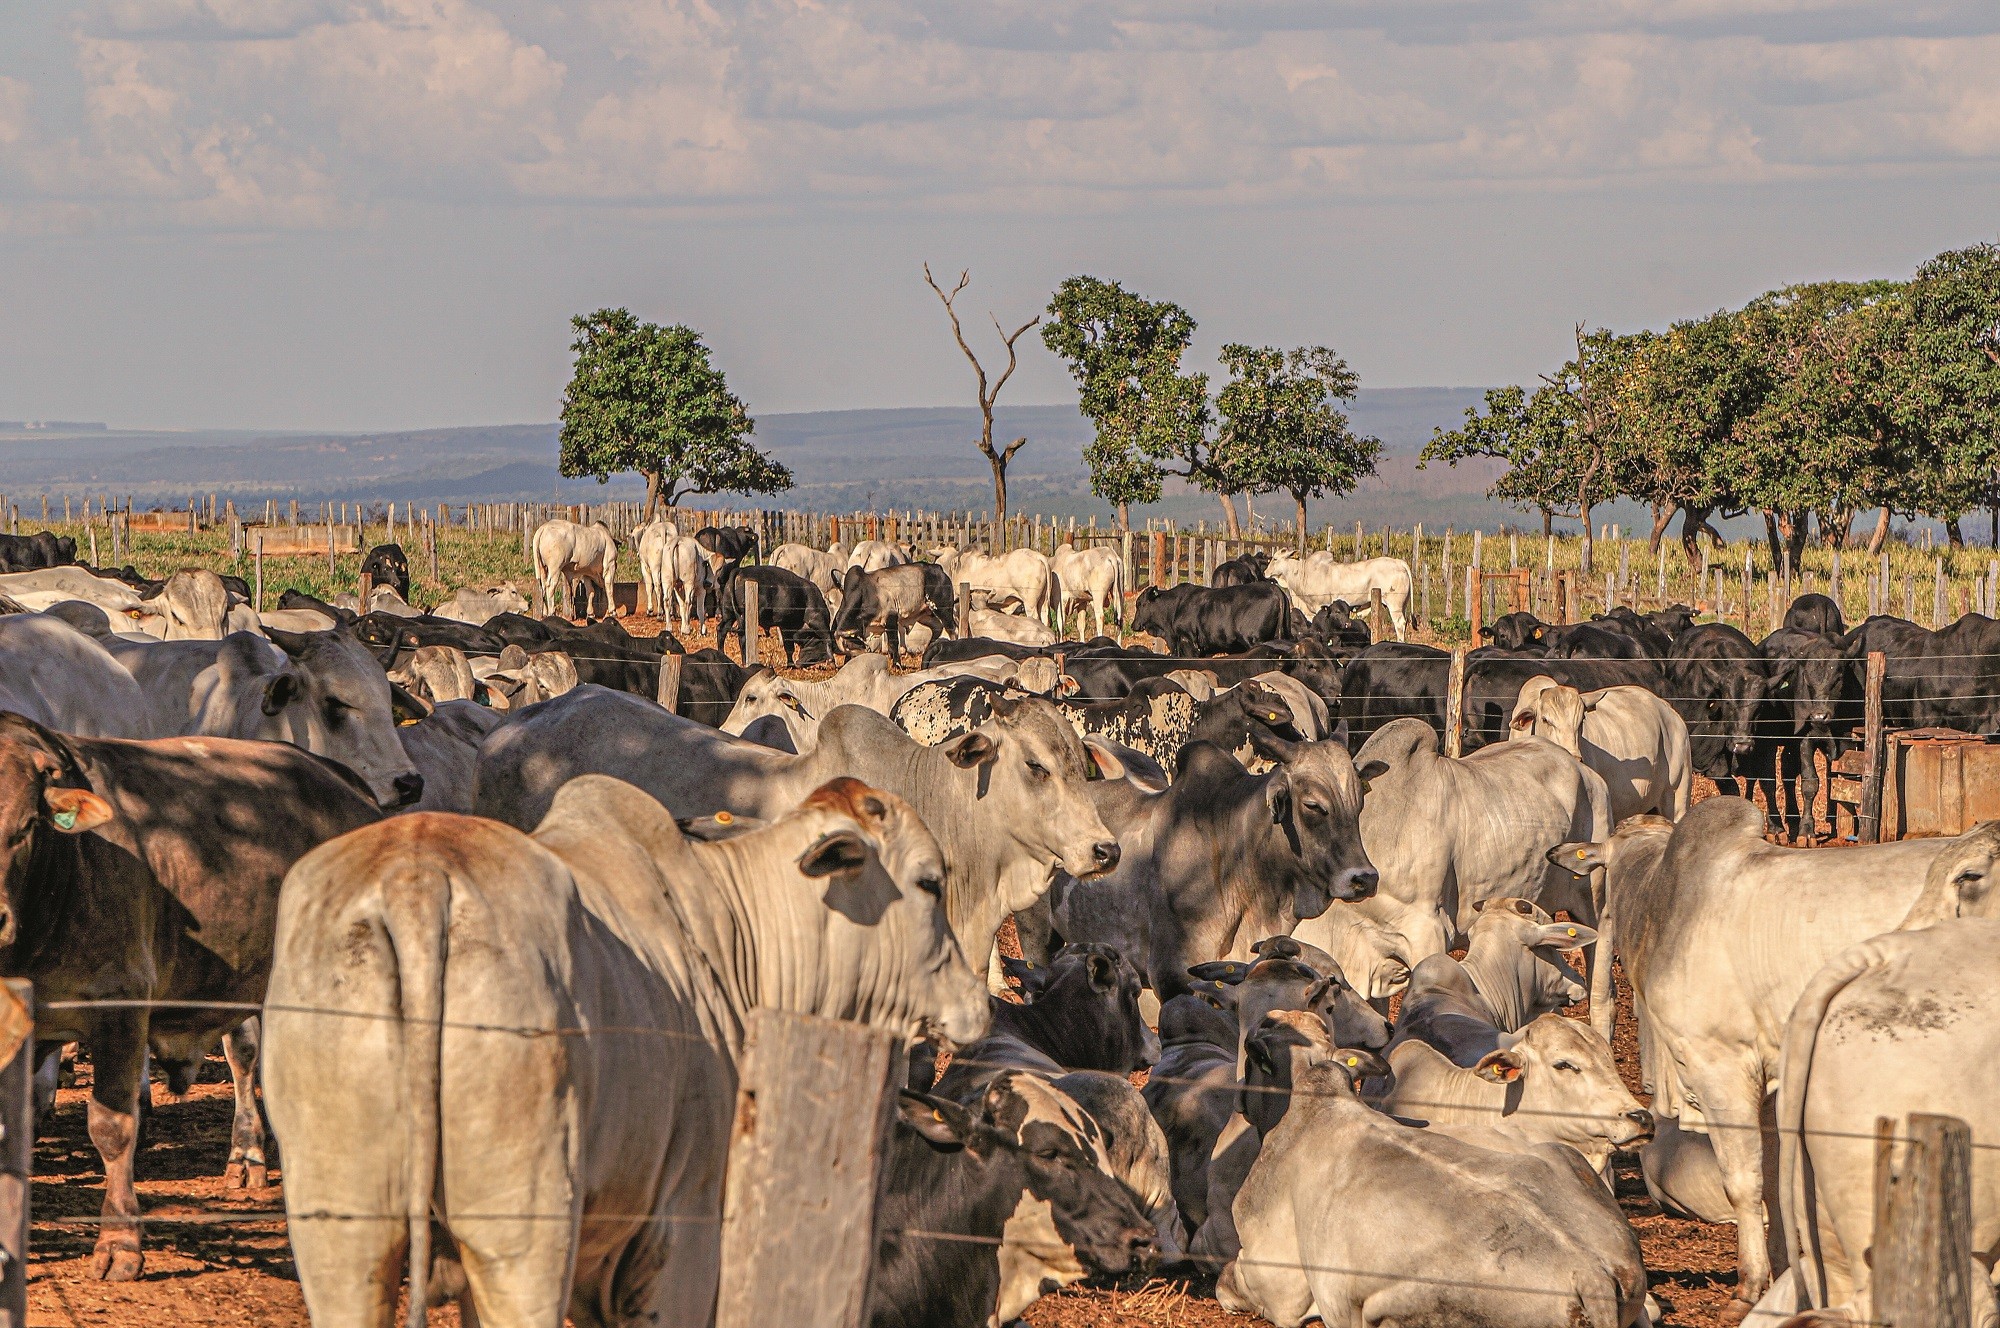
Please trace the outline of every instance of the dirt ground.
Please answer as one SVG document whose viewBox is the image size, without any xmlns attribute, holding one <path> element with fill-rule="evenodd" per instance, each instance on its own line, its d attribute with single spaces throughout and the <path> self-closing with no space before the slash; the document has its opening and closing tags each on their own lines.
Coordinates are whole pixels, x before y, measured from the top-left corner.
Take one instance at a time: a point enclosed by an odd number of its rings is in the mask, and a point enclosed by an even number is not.
<svg viewBox="0 0 2000 1328">
<path fill-rule="evenodd" d="M 29 1328 L 83 1328 L 94 1323 L 127 1328 L 205 1328 L 208 1324 L 304 1328 L 308 1321 L 284 1229 L 281 1160 L 273 1150 L 272 1186 L 255 1192 L 224 1190 L 221 1175 L 228 1149 L 231 1099 L 225 1064 L 217 1056 L 187 1096 L 174 1100 L 157 1081 L 137 1167 L 145 1219 L 146 1276 L 139 1283 L 107 1284 L 91 1279 L 91 1254 L 95 1233 L 94 1219 L 102 1200 L 102 1169 L 84 1125 L 89 1067 L 81 1067 L 77 1087 L 61 1091 L 55 1113 L 41 1121 L 36 1149 L 29 1270 Z M 1639 1233 L 1653 1290 L 1672 1328 L 1714 1328 L 1734 1286 L 1734 1228 L 1671 1219 L 1646 1196 L 1635 1153 L 1615 1158 L 1618 1198 Z M 1035 1328 L 1206 1328 L 1224 1323 L 1252 1328 L 1264 1321 L 1225 1312 L 1212 1298 L 1212 1280 L 1145 1278 L 1114 1286 L 1084 1286 L 1043 1298 L 1025 1318 Z M 1622 1009 L 1616 1056 L 1629 1085 L 1637 1092 L 1637 1055 L 1629 1009 Z M 449 1307 L 433 1312 L 432 1324 L 458 1328 L 457 1312 Z M 659 624 L 641 618 L 627 623 L 634 635 L 654 635 Z M 783 659 L 774 633 L 762 645 L 764 659 Z M 687 640 L 688 649 L 714 644 L 711 635 Z"/>
</svg>

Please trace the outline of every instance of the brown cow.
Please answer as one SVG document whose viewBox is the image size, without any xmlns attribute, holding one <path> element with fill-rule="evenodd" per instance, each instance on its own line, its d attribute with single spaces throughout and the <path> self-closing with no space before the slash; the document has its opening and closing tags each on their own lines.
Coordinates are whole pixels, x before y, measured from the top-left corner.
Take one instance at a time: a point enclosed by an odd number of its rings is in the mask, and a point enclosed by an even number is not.
<svg viewBox="0 0 2000 1328">
<path fill-rule="evenodd" d="M 106 1191 L 94 1260 L 95 1275 L 113 1281 L 136 1279 L 143 1269 L 134 1176 L 138 1103 L 148 1048 L 168 1068 L 170 1089 L 180 1092 L 204 1053 L 263 999 L 270 968 L 279 888 L 293 862 L 326 840 L 380 819 L 372 796 L 343 768 L 286 744 L 201 737 L 141 741 L 77 738 L 55 733 L 17 715 L 0 712 L 0 869 L 4 869 L 4 899 L 0 899 L 0 973 L 36 984 L 36 1041 L 47 1051 L 73 1040 L 85 1043 L 95 1070 L 87 1126 L 104 1162 Z M 262 1171 L 262 1131 L 247 1072 L 240 1076 L 231 1163 Z M 228 1002 L 237 1008 L 158 1006 L 61 1008 L 80 1001 Z"/>
</svg>

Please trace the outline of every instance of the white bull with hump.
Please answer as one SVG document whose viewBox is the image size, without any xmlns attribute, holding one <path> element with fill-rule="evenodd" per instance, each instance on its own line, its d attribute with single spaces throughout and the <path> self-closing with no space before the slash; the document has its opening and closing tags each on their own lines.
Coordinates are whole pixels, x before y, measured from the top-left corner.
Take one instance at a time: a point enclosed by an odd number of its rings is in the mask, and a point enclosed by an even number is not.
<svg viewBox="0 0 2000 1328">
<path fill-rule="evenodd" d="M 1404 641 L 1413 577 L 1407 561 L 1384 557 L 1343 564 L 1322 550 L 1303 559 L 1287 554 L 1271 559 L 1265 574 L 1284 588 L 1296 608 L 1308 618 L 1338 599 L 1359 612 L 1371 606 L 1371 591 L 1379 588 L 1397 640 Z"/>
<path fill-rule="evenodd" d="M 1557 743 L 1605 780 L 1613 825 L 1633 815 L 1652 813 L 1677 821 L 1691 806 L 1692 773 L 1686 724 L 1673 708 L 1644 687 L 1616 686 L 1584 693 L 1539 674 L 1522 685 L 1511 720 L 1509 736 L 1532 735 Z"/>
<path fill-rule="evenodd" d="M 985 960 L 1003 917 L 1033 905 L 1047 891 L 1054 868 L 1089 879 L 1117 866 L 1120 848 L 1087 797 L 1087 768 L 1093 761 L 1112 778 L 1123 771 L 1115 757 L 1089 749 L 1050 702 L 1032 699 L 997 704 L 990 722 L 937 748 L 918 745 L 882 715 L 852 704 L 835 708 L 820 724 L 818 745 L 808 755 L 787 755 L 677 716 L 639 697 L 585 685 L 534 708 L 487 739 L 478 755 L 477 812 L 519 826 L 536 824 L 562 784 L 582 773 L 608 773 L 640 786 L 685 818 L 723 812 L 769 818 L 830 778 L 847 774 L 904 797 L 939 837 L 946 856 L 944 899 L 954 930 L 970 953 Z"/>
<path fill-rule="evenodd" d="M 560 518 L 545 522 L 532 533 L 534 572 L 542 591 L 544 610 L 555 615 L 572 612 L 577 606 L 570 604 L 569 586 L 579 581 L 596 591 L 596 605 L 602 615 L 609 615 L 612 605 L 612 587 L 616 578 L 617 544 L 610 530 L 600 521 L 586 526 Z M 581 616 L 591 617 L 592 596 L 586 594 Z"/>
<path fill-rule="evenodd" d="M 1066 633 L 1071 612 L 1077 613 L 1080 632 L 1083 613 L 1094 614 L 1095 636 L 1105 636 L 1107 608 L 1121 625 L 1125 620 L 1123 563 L 1120 554 L 1110 546 L 1093 546 L 1079 550 L 1073 543 L 1065 542 L 1056 549 L 1049 561 L 1060 590 L 1057 630 Z"/>
<path fill-rule="evenodd" d="M 421 1319 L 434 1252 L 463 1267 L 463 1307 L 491 1326 L 626 1324 L 702 1328 L 713 1320 L 719 1275 L 723 1184 L 745 1017 L 755 1006 L 852 1020 L 908 1038 L 930 1029 L 963 1043 L 984 1031 L 987 994 L 953 939 L 934 891 L 944 868 L 936 842 L 904 802 L 848 779 L 826 784 L 772 824 L 713 845 L 688 842 L 665 807 L 620 780 L 586 776 L 565 786 L 532 835 L 479 818 L 423 813 L 336 839 L 293 868 L 281 899 L 264 1045 L 266 1104 L 285 1151 L 286 1195 L 301 1286 L 313 1321 L 324 1328 L 375 1328 L 391 1320 L 407 1263 L 413 1319 Z M 534 1029 L 596 1036 L 523 1036 Z M 350 1212 L 371 1220 L 313 1221 Z"/>
<path fill-rule="evenodd" d="M 934 560 L 951 578 L 955 585 L 986 596 L 991 605 L 1018 598 L 1025 617 L 1046 622 L 1053 597 L 1059 595 L 1049 557 L 1036 550 L 1023 548 L 993 557 L 975 550 L 933 549 Z"/>
<path fill-rule="evenodd" d="M 1765 842 L 1763 813 L 1745 799 L 1719 797 L 1699 803 L 1676 825 L 1654 817 L 1633 818 L 1602 843 L 1559 845 L 1550 858 L 1581 871 L 1605 868 L 1604 906 L 1591 991 L 1592 1023 L 1608 1036 L 1612 1033 L 1610 961 L 1615 953 L 1632 988 L 1644 1075 L 1659 1114 L 1676 1117 L 1675 1147 L 1694 1152 L 1694 1131 L 1707 1133 L 1719 1179 L 1738 1228 L 1738 1312 L 1746 1312 L 1771 1284 L 1779 1226 L 1765 1221 L 1763 1106 L 1778 1079 L 1784 1027 L 1803 990 L 1828 961 L 1851 945 L 1882 933 L 1980 913 L 1992 906 L 2000 823 L 1988 823 L 1963 836 L 1851 847 L 1794 849 Z M 1697 1178 L 1694 1158 L 1682 1158 Z"/>
</svg>

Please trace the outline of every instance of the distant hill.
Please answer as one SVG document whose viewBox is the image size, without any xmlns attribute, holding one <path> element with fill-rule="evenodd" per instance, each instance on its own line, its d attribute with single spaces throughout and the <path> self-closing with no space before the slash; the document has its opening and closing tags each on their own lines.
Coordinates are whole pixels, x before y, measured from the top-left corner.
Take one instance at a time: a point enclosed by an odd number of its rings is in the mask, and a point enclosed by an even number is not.
<svg viewBox="0 0 2000 1328">
<path fill-rule="evenodd" d="M 354 434 L 125 430 L 92 425 L 64 433 L 54 424 L 30 429 L 0 427 L 0 493 L 38 515 L 39 495 L 130 494 L 139 507 L 184 505 L 191 495 L 216 492 L 247 508 L 271 499 L 389 501 L 418 503 L 630 499 L 643 498 L 643 482 L 626 475 L 606 486 L 556 475 L 554 423 Z M 779 503 L 822 510 L 917 508 L 990 510 L 990 470 L 976 449 L 979 415 L 971 408 L 907 408 L 777 414 L 758 418 L 756 440 L 792 469 L 798 484 Z M 1530 519 L 1483 496 L 1499 469 L 1493 462 L 1417 470 L 1415 457 L 1437 427 L 1454 427 L 1482 395 L 1476 387 L 1362 390 L 1350 411 L 1357 430 L 1382 438 L 1386 448 L 1379 474 L 1350 498 L 1313 505 L 1313 522 L 1498 528 Z M 996 442 L 1028 437 L 1010 472 L 1010 504 L 1017 510 L 1110 519 L 1113 509 L 1091 496 L 1081 452 L 1092 436 L 1090 424 L 1071 406 L 1022 406 L 997 411 Z M 1214 498 L 1177 485 L 1162 504 L 1134 514 L 1214 523 L 1222 514 Z M 1289 499 L 1275 494 L 1256 501 L 1259 517 L 1289 519 Z M 749 500 L 724 498 L 717 505 L 749 505 Z"/>
</svg>

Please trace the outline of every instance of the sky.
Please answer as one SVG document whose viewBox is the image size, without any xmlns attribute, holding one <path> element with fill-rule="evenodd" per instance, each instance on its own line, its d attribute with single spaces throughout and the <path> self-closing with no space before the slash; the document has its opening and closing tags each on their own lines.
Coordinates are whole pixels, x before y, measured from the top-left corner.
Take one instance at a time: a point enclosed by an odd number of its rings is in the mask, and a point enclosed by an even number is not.
<svg viewBox="0 0 2000 1328">
<path fill-rule="evenodd" d="M 972 276 L 960 306 L 989 367 L 1005 364 L 989 314 L 1014 327 L 1040 311 L 1062 277 L 1087 272 L 1184 305 L 1200 323 L 1191 365 L 1212 370 L 1222 343 L 1335 346 L 1371 387 L 1515 383 L 1562 362 L 1578 321 L 1625 330 L 1701 314 L 1794 280 L 1906 274 L 1931 253 L 2000 235 L 2000 7 L 1987 0 L 629 0 L 7 0 L 0 16 L 0 418 L 94 419 L 126 426 L 374 430 L 553 419 L 568 370 L 569 316 L 607 304 L 700 329 L 752 412 L 972 403 L 972 379 L 921 269 Z M 1066 371 L 1029 333 L 1003 402 L 1073 401 Z"/>
</svg>

